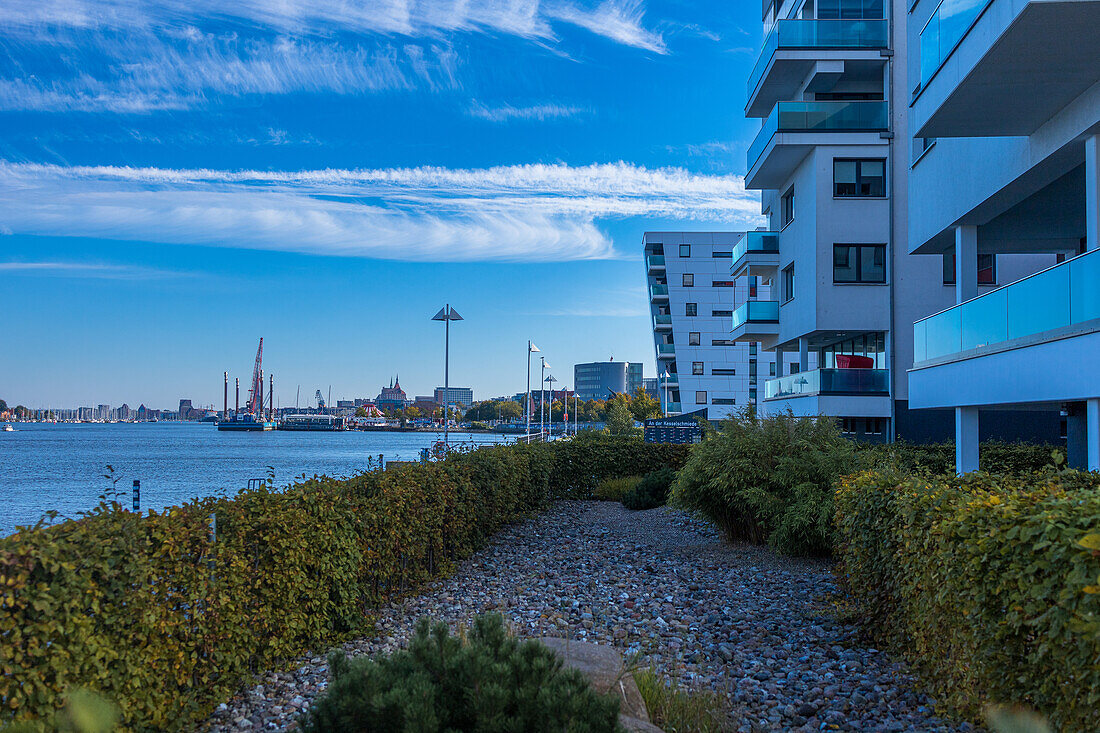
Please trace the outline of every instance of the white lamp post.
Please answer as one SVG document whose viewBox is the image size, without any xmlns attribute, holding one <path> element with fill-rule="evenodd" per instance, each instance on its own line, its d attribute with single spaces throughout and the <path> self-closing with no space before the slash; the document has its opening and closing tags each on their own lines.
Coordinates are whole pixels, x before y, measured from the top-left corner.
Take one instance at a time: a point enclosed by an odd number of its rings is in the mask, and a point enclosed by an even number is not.
<svg viewBox="0 0 1100 733">
<path fill-rule="evenodd" d="M 546 381 L 549 386 L 550 395 L 551 399 L 550 414 L 550 433 L 552 436 L 552 426 L 553 422 L 552 417 L 553 391 L 552 387 L 554 381 L 559 381 L 551 374 L 546 377 Z"/>
<path fill-rule="evenodd" d="M 540 436 L 544 436 L 545 432 L 545 422 L 544 403 L 545 391 L 544 387 L 545 381 L 545 371 L 549 365 L 547 363 L 544 356 L 539 358 L 541 362 L 540 385 Z"/>
<path fill-rule="evenodd" d="M 449 430 L 448 410 L 449 392 L 449 325 L 451 321 L 465 320 L 448 304 L 432 318 L 433 321 L 445 321 L 445 374 L 444 395 L 443 399 L 444 407 L 444 454 L 446 455 L 448 446 Z"/>
<path fill-rule="evenodd" d="M 526 416 L 526 432 L 525 439 L 530 442 L 531 405 L 530 383 L 531 357 L 531 353 L 541 351 L 529 339 L 528 343 L 527 366 L 527 385 L 525 410 Z"/>
</svg>

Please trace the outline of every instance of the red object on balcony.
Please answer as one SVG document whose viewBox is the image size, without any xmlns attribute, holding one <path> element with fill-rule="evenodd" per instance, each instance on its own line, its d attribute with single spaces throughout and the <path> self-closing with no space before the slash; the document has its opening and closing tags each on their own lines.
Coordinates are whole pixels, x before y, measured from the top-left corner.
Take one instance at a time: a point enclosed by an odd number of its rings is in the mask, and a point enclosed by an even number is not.
<svg viewBox="0 0 1100 733">
<path fill-rule="evenodd" d="M 846 369 L 869 369 L 874 367 L 874 360 L 870 357 L 858 355 L 851 355 L 837 354 L 835 357 L 837 368 Z"/>
</svg>

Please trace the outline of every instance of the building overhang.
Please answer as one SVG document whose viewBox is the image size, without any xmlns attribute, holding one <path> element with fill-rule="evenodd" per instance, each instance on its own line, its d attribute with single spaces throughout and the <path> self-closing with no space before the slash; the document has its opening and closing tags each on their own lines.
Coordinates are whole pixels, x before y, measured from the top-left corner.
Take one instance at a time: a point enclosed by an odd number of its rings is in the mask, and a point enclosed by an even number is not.
<svg viewBox="0 0 1100 733">
<path fill-rule="evenodd" d="M 890 140 L 879 132 L 810 131 L 806 132 L 778 132 L 774 134 L 748 172 L 745 179 L 745 188 L 750 190 L 781 189 L 806 157 L 815 147 L 847 145 L 859 146 L 888 145 Z"/>
<path fill-rule="evenodd" d="M 1100 80 L 1100 2 L 1028 2 L 1024 3 L 994 0 L 920 90 L 912 103 L 914 138 L 1028 136 Z"/>
</svg>

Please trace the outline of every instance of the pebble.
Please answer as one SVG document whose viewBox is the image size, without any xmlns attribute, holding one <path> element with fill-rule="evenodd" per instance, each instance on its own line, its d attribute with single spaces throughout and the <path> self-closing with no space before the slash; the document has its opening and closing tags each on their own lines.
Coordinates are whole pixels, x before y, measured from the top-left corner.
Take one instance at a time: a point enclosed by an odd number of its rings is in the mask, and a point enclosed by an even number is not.
<svg viewBox="0 0 1100 733">
<path fill-rule="evenodd" d="M 724 704 L 727 730 L 743 733 L 777 730 L 920 731 L 974 731 L 974 726 L 935 717 L 932 702 L 917 690 L 914 679 L 901 662 L 874 648 L 862 646 L 857 627 L 834 620 L 829 599 L 838 593 L 831 566 L 824 561 L 784 558 L 763 547 L 727 544 L 711 525 L 668 507 L 635 513 L 611 502 L 559 502 L 543 514 L 500 531 L 492 543 L 458 566 L 453 576 L 424 585 L 418 595 L 398 599 L 377 610 L 373 634 L 342 645 L 349 655 L 385 655 L 405 646 L 419 617 L 428 615 L 457 629 L 485 610 L 499 611 L 516 634 L 527 637 L 554 636 L 610 644 L 689 689 L 716 693 Z M 282 671 L 265 673 L 217 708 L 199 730 L 220 733 L 260 728 L 266 731 L 295 731 L 299 716 L 329 683 L 325 650 L 313 650 Z"/>
</svg>

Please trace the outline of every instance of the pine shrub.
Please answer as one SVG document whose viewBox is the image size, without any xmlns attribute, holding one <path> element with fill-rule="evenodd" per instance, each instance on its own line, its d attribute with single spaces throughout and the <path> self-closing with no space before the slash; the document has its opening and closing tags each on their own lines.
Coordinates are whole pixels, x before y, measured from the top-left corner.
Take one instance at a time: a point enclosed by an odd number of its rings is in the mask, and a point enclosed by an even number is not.
<svg viewBox="0 0 1100 733">
<path fill-rule="evenodd" d="M 676 477 L 676 472 L 667 466 L 650 473 L 645 476 L 629 491 L 622 496 L 622 502 L 625 507 L 632 510 L 645 510 L 663 506 L 667 503 L 671 486 Z"/>
<path fill-rule="evenodd" d="M 535 640 L 520 641 L 508 634 L 498 613 L 477 616 L 467 637 L 451 636 L 445 623 L 430 624 L 427 618 L 420 619 L 409 648 L 378 660 L 362 657 L 350 661 L 340 652 L 329 658 L 333 679 L 327 691 L 303 718 L 304 733 L 356 733 L 410 731 L 420 733 L 476 731 L 508 731 L 600 733 L 618 731 L 619 702 L 617 697 L 597 695 L 581 672 L 563 668 L 561 660 L 549 649 Z"/>
</svg>

